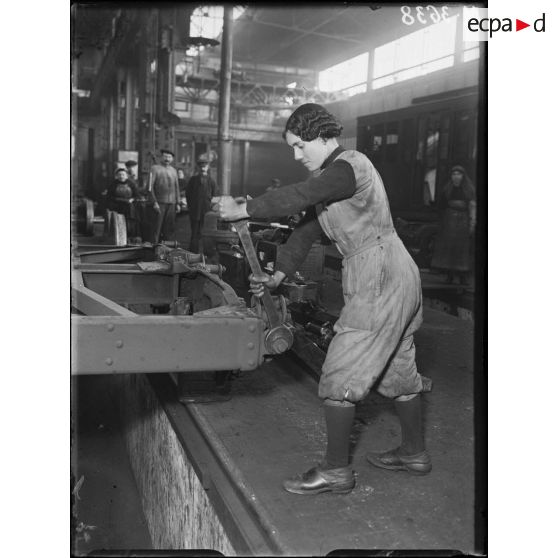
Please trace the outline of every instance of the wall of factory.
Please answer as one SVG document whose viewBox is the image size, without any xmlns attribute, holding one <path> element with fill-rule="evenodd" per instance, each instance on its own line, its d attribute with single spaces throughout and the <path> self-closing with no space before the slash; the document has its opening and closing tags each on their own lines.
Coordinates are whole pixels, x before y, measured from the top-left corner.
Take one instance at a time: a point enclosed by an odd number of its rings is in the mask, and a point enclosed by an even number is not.
<svg viewBox="0 0 558 558">
<path fill-rule="evenodd" d="M 396 84 L 353 96 L 346 100 L 329 103 L 327 107 L 342 123 L 344 127 L 342 138 L 349 140 L 357 136 L 357 117 L 381 113 L 410 106 L 414 98 L 428 96 L 454 90 L 479 85 L 479 60 L 473 60 L 453 67 L 401 82 Z"/>
</svg>

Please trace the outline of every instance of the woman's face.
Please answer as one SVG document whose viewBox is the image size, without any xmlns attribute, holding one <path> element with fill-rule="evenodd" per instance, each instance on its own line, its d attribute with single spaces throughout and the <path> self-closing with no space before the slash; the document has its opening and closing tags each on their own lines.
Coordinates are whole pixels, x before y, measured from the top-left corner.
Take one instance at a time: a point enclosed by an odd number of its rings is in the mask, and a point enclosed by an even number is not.
<svg viewBox="0 0 558 558">
<path fill-rule="evenodd" d="M 451 173 L 451 180 L 453 185 L 458 187 L 461 183 L 463 179 L 463 173 L 460 171 L 456 170 Z"/>
<path fill-rule="evenodd" d="M 294 149 L 294 159 L 301 162 L 309 171 L 314 171 L 319 169 L 322 165 L 329 153 L 328 153 L 326 141 L 319 137 L 311 141 L 305 141 L 291 132 L 287 130 L 285 137 L 287 144 Z"/>
<path fill-rule="evenodd" d="M 184 178 L 184 173 L 180 168 L 177 172 L 178 174 L 178 178 Z"/>
<path fill-rule="evenodd" d="M 121 170 L 116 173 L 116 177 L 117 181 L 122 182 L 126 182 L 128 175 L 126 171 L 127 170 Z"/>
</svg>

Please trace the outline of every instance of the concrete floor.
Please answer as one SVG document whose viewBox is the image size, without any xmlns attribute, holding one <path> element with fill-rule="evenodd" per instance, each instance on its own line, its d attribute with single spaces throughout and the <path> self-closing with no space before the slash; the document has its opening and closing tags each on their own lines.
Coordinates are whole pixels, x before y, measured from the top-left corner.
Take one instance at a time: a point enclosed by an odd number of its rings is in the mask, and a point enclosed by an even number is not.
<svg viewBox="0 0 558 558">
<path fill-rule="evenodd" d="M 285 493 L 280 486 L 283 479 L 305 470 L 322 459 L 326 438 L 325 427 L 315 382 L 286 355 L 276 358 L 253 372 L 245 373 L 234 382 L 231 401 L 197 407 L 214 430 L 268 513 L 269 519 L 294 555 L 323 555 L 335 549 L 369 549 L 456 550 L 468 553 L 474 551 L 475 501 L 474 419 L 472 349 L 472 323 L 429 309 L 425 310 L 425 324 L 416 336 L 418 365 L 421 372 L 433 380 L 434 390 L 423 396 L 426 443 L 433 461 L 433 471 L 429 476 L 419 477 L 374 468 L 365 461 L 367 451 L 382 451 L 399 445 L 399 427 L 391 402 L 374 393 L 358 405 L 352 437 L 352 463 L 357 475 L 357 487 L 349 494 L 306 497 Z"/>
</svg>

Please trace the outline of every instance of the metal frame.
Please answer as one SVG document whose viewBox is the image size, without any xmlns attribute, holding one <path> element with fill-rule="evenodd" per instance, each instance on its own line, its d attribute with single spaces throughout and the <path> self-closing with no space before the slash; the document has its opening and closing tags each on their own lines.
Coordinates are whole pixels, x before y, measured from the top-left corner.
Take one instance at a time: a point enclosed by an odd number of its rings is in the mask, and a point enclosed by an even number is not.
<svg viewBox="0 0 558 558">
<path fill-rule="evenodd" d="M 174 256 L 167 261 L 151 261 L 144 263 L 130 263 L 130 251 L 120 249 L 104 251 L 108 263 L 101 263 L 103 250 L 94 250 L 94 263 L 82 263 L 78 255 L 73 260 L 71 305 L 79 314 L 72 314 L 72 375 L 93 374 L 237 370 L 251 370 L 262 364 L 264 355 L 265 320 L 247 307 L 230 286 L 224 282 L 203 263 L 188 263 L 188 257 L 195 259 L 200 257 L 180 250 L 184 258 L 181 262 Z M 169 315 L 138 314 L 125 307 L 137 304 L 172 305 L 181 300 L 181 290 L 186 280 L 192 280 L 191 286 L 209 307 L 190 315 L 181 315 L 178 306 L 174 307 L 176 313 Z M 114 263 L 119 254 L 126 263 Z"/>
</svg>

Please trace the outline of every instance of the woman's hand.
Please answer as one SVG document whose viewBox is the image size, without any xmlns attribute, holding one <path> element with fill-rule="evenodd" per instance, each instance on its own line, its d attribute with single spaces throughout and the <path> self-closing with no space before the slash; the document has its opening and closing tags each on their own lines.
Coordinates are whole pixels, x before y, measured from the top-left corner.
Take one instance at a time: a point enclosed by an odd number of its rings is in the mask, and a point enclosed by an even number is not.
<svg viewBox="0 0 558 558">
<path fill-rule="evenodd" d="M 467 208 L 467 202 L 466 202 L 462 200 L 449 200 L 448 202 L 448 206 L 453 209 L 455 209 L 462 210 Z"/>
<path fill-rule="evenodd" d="M 246 210 L 246 201 L 244 197 L 235 198 L 228 196 L 213 197 L 211 201 L 213 210 L 218 212 L 222 220 L 233 221 L 250 218 Z"/>
<path fill-rule="evenodd" d="M 250 292 L 254 294 L 258 298 L 263 296 L 264 292 L 264 287 L 270 290 L 274 290 L 278 287 L 285 277 L 285 274 L 277 270 L 272 277 L 266 274 L 259 277 L 257 277 L 252 274 L 249 275 L 250 288 Z"/>
</svg>

